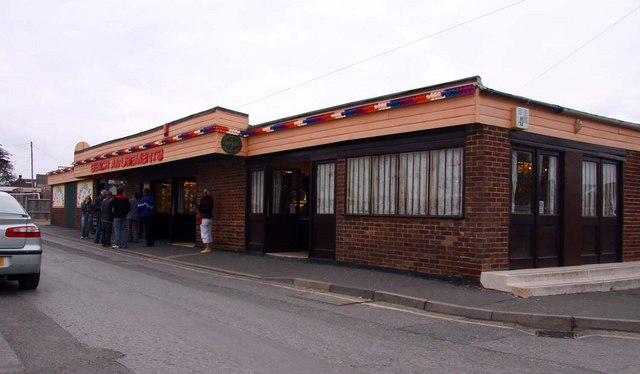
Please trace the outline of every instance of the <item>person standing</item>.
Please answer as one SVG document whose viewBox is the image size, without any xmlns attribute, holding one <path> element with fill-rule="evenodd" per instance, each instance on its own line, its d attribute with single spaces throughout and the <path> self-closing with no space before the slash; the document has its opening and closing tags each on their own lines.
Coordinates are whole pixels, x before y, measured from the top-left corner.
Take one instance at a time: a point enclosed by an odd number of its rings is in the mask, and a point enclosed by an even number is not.
<svg viewBox="0 0 640 374">
<path fill-rule="evenodd" d="M 87 239 L 89 236 L 91 221 L 91 217 L 93 210 L 92 199 L 88 194 L 81 204 L 81 239 Z"/>
<path fill-rule="evenodd" d="M 213 210 L 214 202 L 212 198 L 208 189 L 203 189 L 203 195 L 199 202 L 197 206 L 198 212 L 200 212 L 202 216 L 200 227 L 202 240 L 206 247 L 199 253 L 208 253 L 212 251 L 212 234 L 213 214 Z"/>
<path fill-rule="evenodd" d="M 102 202 L 101 207 L 101 242 L 103 247 L 107 247 L 111 246 L 111 237 L 113 218 L 113 213 L 109 203 L 112 199 L 112 191 L 107 191 L 105 197 Z"/>
<path fill-rule="evenodd" d="M 152 197 L 148 188 L 145 188 L 143 192 L 143 196 L 139 202 L 138 207 L 139 214 L 141 222 L 142 223 L 146 241 L 146 247 L 154 247 L 153 223 L 155 212 L 154 213 L 155 203 L 154 198 Z"/>
<path fill-rule="evenodd" d="M 138 242 L 139 234 L 139 227 L 140 218 L 138 208 L 139 201 L 139 197 L 140 197 L 138 192 L 133 192 L 133 196 L 129 199 L 130 209 L 128 213 L 127 217 L 129 224 L 129 242 L 136 243 Z"/>
<path fill-rule="evenodd" d="M 102 190 L 99 195 L 95 199 L 93 205 L 93 216 L 96 221 L 96 229 L 94 243 L 101 243 L 102 222 L 101 217 L 102 213 L 101 212 L 102 203 L 106 196 L 107 192 L 106 190 Z"/>
<path fill-rule="evenodd" d="M 127 248 L 127 240 L 125 224 L 127 215 L 130 209 L 130 205 L 129 200 L 126 196 L 122 187 L 118 187 L 116 196 L 109 202 L 109 206 L 113 214 L 113 222 L 115 230 L 115 245 L 111 248 Z"/>
</svg>

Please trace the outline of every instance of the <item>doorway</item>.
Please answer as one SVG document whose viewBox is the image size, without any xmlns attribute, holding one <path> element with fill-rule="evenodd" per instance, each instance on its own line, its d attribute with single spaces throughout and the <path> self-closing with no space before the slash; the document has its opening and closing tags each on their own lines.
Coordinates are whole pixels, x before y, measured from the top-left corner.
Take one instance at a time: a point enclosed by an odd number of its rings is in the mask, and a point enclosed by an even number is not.
<svg viewBox="0 0 640 374">
<path fill-rule="evenodd" d="M 156 202 L 155 238 L 162 240 L 168 240 L 171 242 L 186 242 L 190 243 L 195 242 L 196 230 L 196 183 L 195 178 L 181 178 L 179 179 L 170 179 L 155 181 L 151 183 L 152 193 Z"/>
<path fill-rule="evenodd" d="M 280 165 L 253 169 L 249 171 L 249 193 L 247 250 L 266 253 L 291 252 L 301 252 L 309 250 L 309 207 L 310 165 L 306 163 L 291 163 Z"/>
<path fill-rule="evenodd" d="M 512 151 L 511 178 L 512 185 L 511 192 L 510 223 L 509 234 L 509 268 L 514 269 L 561 266 L 561 238 L 562 232 L 560 199 L 562 186 L 560 153 L 536 149 L 514 148 Z"/>
<path fill-rule="evenodd" d="M 511 180 L 511 202 L 509 240 L 509 269 L 515 269 L 604 263 L 621 261 L 622 245 L 621 223 L 622 191 L 620 183 L 622 172 L 621 162 L 606 158 L 594 157 L 575 151 L 555 152 L 540 148 L 513 147 L 512 151 Z"/>
</svg>

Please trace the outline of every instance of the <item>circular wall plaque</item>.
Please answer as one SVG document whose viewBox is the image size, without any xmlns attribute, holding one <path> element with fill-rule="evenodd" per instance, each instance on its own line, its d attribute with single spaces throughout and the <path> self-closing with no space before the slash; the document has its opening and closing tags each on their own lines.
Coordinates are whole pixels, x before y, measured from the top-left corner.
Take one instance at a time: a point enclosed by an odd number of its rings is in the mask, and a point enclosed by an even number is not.
<svg viewBox="0 0 640 374">
<path fill-rule="evenodd" d="M 221 140 L 221 146 L 224 151 L 229 154 L 234 155 L 238 153 L 242 148 L 242 142 L 239 136 L 229 134 L 225 134 Z"/>
</svg>

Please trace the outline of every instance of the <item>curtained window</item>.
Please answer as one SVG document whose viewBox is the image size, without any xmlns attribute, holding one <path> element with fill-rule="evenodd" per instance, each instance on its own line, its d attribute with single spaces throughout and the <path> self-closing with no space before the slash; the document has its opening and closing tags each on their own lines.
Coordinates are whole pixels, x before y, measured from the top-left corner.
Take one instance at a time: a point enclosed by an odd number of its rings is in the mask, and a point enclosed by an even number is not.
<svg viewBox="0 0 640 374">
<path fill-rule="evenodd" d="M 462 216 L 462 202 L 463 148 L 453 148 L 449 149 L 386 155 L 360 157 L 347 159 L 347 214 L 445 216 Z"/>
</svg>

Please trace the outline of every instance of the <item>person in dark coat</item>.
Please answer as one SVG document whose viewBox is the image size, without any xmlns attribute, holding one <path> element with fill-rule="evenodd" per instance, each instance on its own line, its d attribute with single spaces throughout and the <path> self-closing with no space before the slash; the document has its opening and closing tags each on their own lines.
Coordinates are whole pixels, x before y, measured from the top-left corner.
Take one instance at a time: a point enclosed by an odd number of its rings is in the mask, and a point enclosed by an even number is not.
<svg viewBox="0 0 640 374">
<path fill-rule="evenodd" d="M 112 199 L 112 195 L 111 191 L 107 191 L 105 197 L 102 202 L 101 207 L 101 242 L 103 247 L 107 247 L 111 246 L 111 237 L 113 218 L 113 213 L 111 208 L 109 204 Z"/>
<path fill-rule="evenodd" d="M 125 223 L 127 215 L 130 209 L 130 205 L 129 200 L 124 193 L 124 188 L 118 187 L 116 196 L 109 202 L 109 206 L 113 214 L 113 220 L 115 231 L 115 240 L 116 242 L 113 248 L 127 248 L 127 240 Z"/>
<path fill-rule="evenodd" d="M 101 243 L 101 237 L 102 229 L 101 231 L 102 226 L 101 213 L 102 202 L 106 196 L 107 192 L 106 190 L 102 190 L 98 196 L 94 199 L 93 206 L 93 216 L 96 221 L 96 226 L 95 237 L 94 241 L 96 244 Z"/>
<path fill-rule="evenodd" d="M 153 224 L 155 213 L 155 202 L 153 197 L 152 197 L 148 188 L 145 188 L 143 192 L 143 196 L 140 200 L 138 206 L 139 214 L 140 218 L 143 228 L 145 236 L 146 242 L 145 246 L 150 247 L 154 246 Z"/>
<path fill-rule="evenodd" d="M 137 243 L 138 241 L 140 229 L 140 217 L 138 207 L 140 196 L 138 192 L 133 192 L 133 196 L 129 199 L 130 209 L 128 214 L 127 219 L 129 223 L 129 242 Z"/>
</svg>

